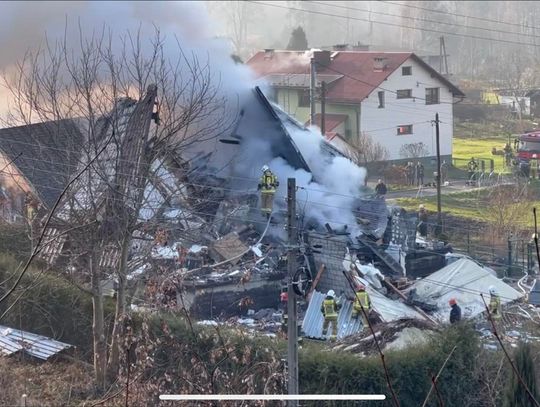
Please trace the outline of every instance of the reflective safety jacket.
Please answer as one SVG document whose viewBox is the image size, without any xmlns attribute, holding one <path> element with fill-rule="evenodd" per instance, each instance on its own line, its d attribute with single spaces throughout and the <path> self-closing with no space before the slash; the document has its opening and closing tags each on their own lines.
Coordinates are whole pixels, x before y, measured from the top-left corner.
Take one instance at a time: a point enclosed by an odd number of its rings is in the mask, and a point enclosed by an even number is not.
<svg viewBox="0 0 540 407">
<path fill-rule="evenodd" d="M 500 297 L 496 295 L 491 295 L 489 307 L 489 310 L 491 314 L 493 319 L 500 319 L 502 315 L 501 314 L 501 306 Z"/>
<path fill-rule="evenodd" d="M 357 310 L 361 310 L 362 306 L 367 312 L 371 307 L 371 303 L 370 301 L 369 294 L 365 291 L 357 291 L 356 294 L 353 306 Z"/>
<path fill-rule="evenodd" d="M 478 164 L 476 163 L 477 162 L 472 160 L 468 162 L 468 170 L 471 171 L 476 171 L 478 168 Z"/>
<path fill-rule="evenodd" d="M 321 311 L 323 314 L 325 318 L 330 318 L 337 317 L 338 305 L 335 300 L 334 298 L 327 296 L 323 302 L 321 306 Z"/>
<path fill-rule="evenodd" d="M 532 170 L 536 171 L 538 167 L 538 159 L 534 159 L 534 158 L 529 160 L 529 165 L 531 169 Z"/>
<path fill-rule="evenodd" d="M 276 176 L 269 170 L 268 169 L 261 177 L 259 184 L 259 189 L 261 189 L 262 193 L 275 193 L 276 189 L 279 185 L 279 183 Z"/>
</svg>

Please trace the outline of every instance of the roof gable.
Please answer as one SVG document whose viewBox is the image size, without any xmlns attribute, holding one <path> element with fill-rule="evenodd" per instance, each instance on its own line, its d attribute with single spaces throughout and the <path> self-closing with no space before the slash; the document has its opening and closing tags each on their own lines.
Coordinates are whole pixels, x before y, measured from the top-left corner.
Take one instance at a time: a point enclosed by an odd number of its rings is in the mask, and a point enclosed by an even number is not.
<svg viewBox="0 0 540 407">
<path fill-rule="evenodd" d="M 83 138 L 75 122 L 75 120 L 64 120 L 0 129 L 0 149 L 13 163 L 30 183 L 44 204 L 49 208 L 54 205 L 58 197 L 69 181 L 71 174 L 76 170 L 80 155 L 79 147 L 82 142 Z"/>
<path fill-rule="evenodd" d="M 342 75 L 342 78 L 334 79 L 328 87 L 327 100 L 344 103 L 360 103 L 375 90 L 396 70 L 408 59 L 411 58 L 448 87 L 455 96 L 464 96 L 463 92 L 421 59 L 411 52 L 374 52 L 341 51 L 332 53 L 333 58 L 328 66 L 317 66 L 317 74 L 322 75 Z M 311 52 L 281 51 L 263 52 L 254 55 L 247 63 L 259 78 L 270 76 L 271 78 L 277 75 L 290 75 L 294 77 L 300 75 L 309 75 Z M 384 59 L 384 69 L 375 69 L 375 59 Z"/>
</svg>

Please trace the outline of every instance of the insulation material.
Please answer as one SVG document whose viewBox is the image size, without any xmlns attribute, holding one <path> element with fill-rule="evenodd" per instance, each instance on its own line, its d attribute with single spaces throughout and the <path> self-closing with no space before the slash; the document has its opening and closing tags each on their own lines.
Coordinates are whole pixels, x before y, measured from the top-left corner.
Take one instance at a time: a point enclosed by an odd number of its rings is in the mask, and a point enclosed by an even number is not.
<svg viewBox="0 0 540 407">
<path fill-rule="evenodd" d="M 411 287 L 416 290 L 416 295 L 423 301 L 436 304 L 439 308 L 432 317 L 440 321 L 448 321 L 450 308 L 448 302 L 452 297 L 456 299 L 462 310 L 462 318 L 471 318 L 485 311 L 484 303 L 480 294 L 483 294 L 485 300 L 489 303 L 489 286 L 495 286 L 503 305 L 521 298 L 523 294 L 517 291 L 507 284 L 495 277 L 489 269 L 482 267 L 473 261 L 465 258 L 454 262 L 440 270 L 417 282 Z"/>
</svg>

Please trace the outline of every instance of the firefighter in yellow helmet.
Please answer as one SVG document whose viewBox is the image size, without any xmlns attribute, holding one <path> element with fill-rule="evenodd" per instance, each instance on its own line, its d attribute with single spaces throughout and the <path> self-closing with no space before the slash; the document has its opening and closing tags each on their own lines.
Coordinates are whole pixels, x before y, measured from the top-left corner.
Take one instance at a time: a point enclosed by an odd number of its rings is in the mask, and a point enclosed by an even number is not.
<svg viewBox="0 0 540 407">
<path fill-rule="evenodd" d="M 369 295 L 365 290 L 365 285 L 358 285 L 353 304 L 353 309 L 351 317 L 355 319 L 360 315 L 361 317 L 363 326 L 365 327 L 369 326 L 366 317 L 371 311 L 371 303 Z M 362 310 L 364 307 L 365 315 Z"/>
<path fill-rule="evenodd" d="M 326 336 L 328 329 L 329 325 L 332 324 L 332 333 L 329 340 L 336 340 L 338 331 L 337 323 L 338 317 L 338 313 L 340 306 L 335 299 L 335 294 L 334 290 L 329 290 L 326 297 L 323 302 L 321 306 L 321 311 L 324 317 L 322 336 Z"/>
<path fill-rule="evenodd" d="M 262 168 L 263 173 L 258 184 L 258 188 L 261 192 L 261 210 L 262 214 L 269 218 L 272 212 L 273 206 L 273 201 L 276 189 L 279 185 L 279 182 L 277 178 L 272 172 L 266 164 Z"/>
</svg>

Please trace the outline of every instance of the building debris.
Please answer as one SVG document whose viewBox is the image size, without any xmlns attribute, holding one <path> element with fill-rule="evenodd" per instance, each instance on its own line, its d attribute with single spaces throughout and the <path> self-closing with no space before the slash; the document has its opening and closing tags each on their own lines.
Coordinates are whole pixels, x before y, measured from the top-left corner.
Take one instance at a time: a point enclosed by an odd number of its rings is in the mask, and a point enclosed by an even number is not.
<svg viewBox="0 0 540 407">
<path fill-rule="evenodd" d="M 485 306 L 480 294 L 483 294 L 485 300 L 489 303 L 489 287 L 494 286 L 499 294 L 502 304 L 506 304 L 522 298 L 524 295 L 494 276 L 490 270 L 482 267 L 472 260 L 464 258 L 449 265 L 421 280 L 414 283 L 412 288 L 416 291 L 416 295 L 424 301 L 434 303 L 438 309 L 433 313 L 433 317 L 442 322 L 448 322 L 448 302 L 452 297 L 456 299 L 462 310 L 464 319 L 469 319 L 485 311 Z"/>
<path fill-rule="evenodd" d="M 24 352 L 33 357 L 43 360 L 47 360 L 53 356 L 58 354 L 72 347 L 72 345 L 57 341 L 47 337 L 20 330 L 0 325 L 0 354 L 6 356 L 10 356 L 19 352 Z"/>
<path fill-rule="evenodd" d="M 373 309 L 380 317 L 383 322 L 390 322 L 405 318 L 411 318 L 423 320 L 422 315 L 407 305 L 397 300 L 391 300 L 367 285 L 363 282 L 370 297 Z M 318 291 L 313 291 L 303 322 L 302 328 L 306 337 L 318 339 L 325 339 L 322 335 L 322 327 L 324 318 L 320 310 L 321 305 L 326 295 Z M 351 319 L 353 305 L 352 298 L 342 294 L 338 299 L 338 303 L 342 305 L 338 315 L 338 339 L 343 338 L 358 333 L 364 329 L 360 318 L 356 319 Z"/>
<path fill-rule="evenodd" d="M 375 335 L 382 349 L 388 350 L 392 349 L 395 350 L 402 349 L 412 344 L 427 343 L 434 332 L 425 322 L 415 319 L 408 319 L 404 318 L 385 323 L 378 324 L 374 326 Z M 368 355 L 372 355 L 378 352 L 372 333 L 367 329 L 353 335 L 345 337 L 337 342 L 332 348 L 334 350 L 340 350 L 357 354 Z"/>
<path fill-rule="evenodd" d="M 242 254 L 249 250 L 249 249 L 240 239 L 237 233 L 232 232 L 213 242 L 210 249 L 210 254 L 213 259 L 217 262 L 223 261 L 229 259 L 234 259 L 229 262 L 234 265 L 238 263 Z"/>
<path fill-rule="evenodd" d="M 528 303 L 536 306 L 540 306 L 540 280 L 535 280 L 535 282 L 528 296 Z"/>
</svg>

